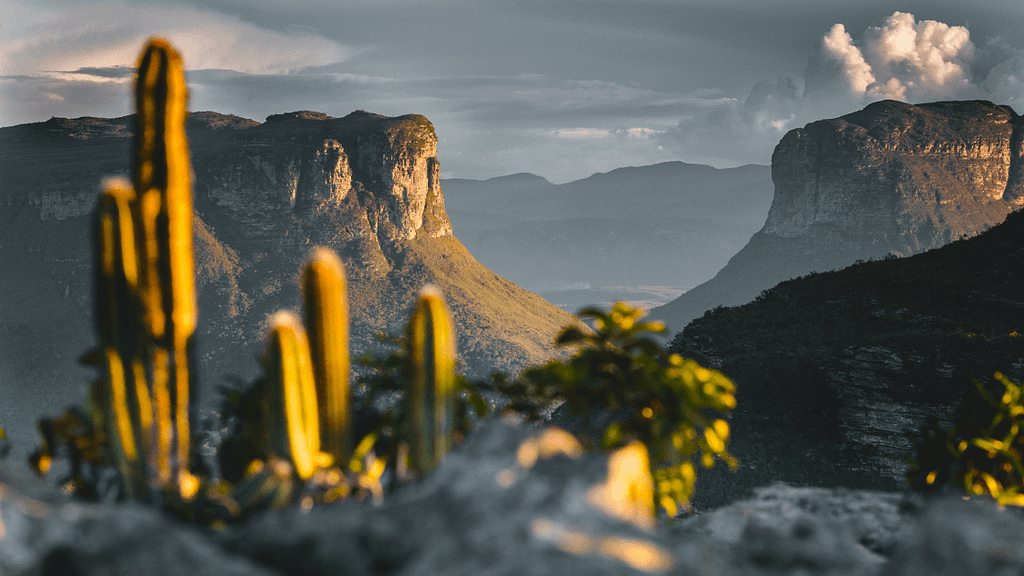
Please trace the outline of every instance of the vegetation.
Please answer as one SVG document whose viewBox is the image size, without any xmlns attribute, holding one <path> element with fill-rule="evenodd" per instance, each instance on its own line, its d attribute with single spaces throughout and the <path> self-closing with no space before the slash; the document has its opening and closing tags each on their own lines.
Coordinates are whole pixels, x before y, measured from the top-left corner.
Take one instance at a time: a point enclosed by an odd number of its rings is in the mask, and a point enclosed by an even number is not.
<svg viewBox="0 0 1024 576">
<path fill-rule="evenodd" d="M 1003 505 L 1024 506 L 1024 464 L 1022 458 L 1024 439 L 1021 428 L 1024 423 L 1024 388 L 997 372 L 993 378 L 1003 386 L 1003 394 L 994 398 L 978 380 L 972 380 L 977 393 L 960 405 L 955 425 L 946 429 L 933 420 L 927 423 L 918 434 L 910 435 L 915 442 L 915 458 L 908 458 L 910 465 L 907 482 L 918 491 L 930 492 L 946 484 L 961 488 L 969 495 L 988 495 Z"/>
<path fill-rule="evenodd" d="M 449 314 L 438 290 L 428 287 L 421 291 L 399 349 L 385 359 L 363 358 L 364 363 L 375 371 L 361 383 L 366 392 L 353 395 L 349 384 L 348 325 L 345 276 L 338 257 L 326 248 L 313 251 L 302 272 L 303 315 L 279 311 L 270 320 L 261 360 L 265 374 L 248 389 L 227 391 L 223 413 L 228 429 L 218 456 L 219 473 L 211 471 L 195 450 L 189 353 L 196 323 L 190 170 L 184 130 L 186 100 L 183 66 L 175 50 L 159 39 L 151 41 L 141 58 L 137 85 L 138 126 L 133 184 L 118 180 L 106 183 L 96 212 L 96 294 L 98 347 L 83 360 L 98 368 L 86 408 L 70 407 L 60 418 L 40 420 L 42 446 L 32 459 L 40 475 L 55 475 L 68 492 L 90 499 L 126 498 L 159 506 L 192 521 L 219 526 L 254 512 L 299 503 L 304 507 L 345 498 L 371 497 L 379 501 L 385 487 L 413 481 L 433 471 L 447 452 L 471 429 L 473 421 L 491 412 L 481 393 L 486 389 L 516 396 L 509 408 L 537 418 L 539 406 L 563 398 L 572 408 L 585 411 L 594 407 L 627 413 L 601 431 L 599 446 L 616 450 L 617 468 L 641 469 L 648 481 L 609 482 L 610 491 L 650 484 L 649 470 L 654 466 L 658 501 L 671 515 L 690 498 L 695 474 L 694 458 L 711 467 L 717 456 L 736 466 L 726 449 L 730 430 L 725 421 L 711 416 L 735 406 L 732 384 L 721 374 L 665 352 L 644 334 L 665 331 L 660 325 L 638 322 L 642 313 L 620 303 L 607 313 L 589 308 L 581 314 L 591 320 L 597 331 L 570 325 L 560 335 L 557 343 L 579 349 L 572 359 L 529 370 L 512 382 L 498 375 L 491 384 L 471 384 L 455 374 L 455 341 Z M 638 498 L 648 500 L 653 522 L 654 490 Z"/>
<path fill-rule="evenodd" d="M 735 407 L 734 386 L 724 375 L 675 354 L 669 354 L 647 335 L 666 331 L 660 323 L 640 322 L 642 312 L 619 302 L 608 312 L 595 308 L 580 310 L 580 317 L 592 321 L 594 332 L 575 326 L 566 327 L 555 341 L 558 345 L 578 348 L 577 353 L 566 361 L 554 360 L 543 366 L 526 370 L 516 382 L 500 384 L 496 388 L 514 399 L 509 409 L 521 411 L 533 420 L 553 400 L 563 399 L 572 413 L 583 415 L 584 446 L 617 449 L 637 441 L 651 449 L 658 503 L 672 516 L 678 512 L 678 504 L 688 505 L 693 493 L 696 474 L 694 458 L 706 468 L 714 466 L 717 456 L 735 470 L 737 462 L 726 448 L 729 438 L 729 423 L 713 414 L 727 412 Z M 591 415 L 603 411 L 612 411 L 616 417 L 588 438 Z"/>
</svg>

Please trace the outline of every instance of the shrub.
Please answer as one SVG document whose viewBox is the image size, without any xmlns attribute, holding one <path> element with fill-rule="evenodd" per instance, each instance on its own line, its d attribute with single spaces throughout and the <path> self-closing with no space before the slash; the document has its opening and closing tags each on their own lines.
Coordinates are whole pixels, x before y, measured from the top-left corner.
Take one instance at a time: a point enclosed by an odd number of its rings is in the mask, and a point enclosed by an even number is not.
<svg viewBox="0 0 1024 576">
<path fill-rule="evenodd" d="M 1021 427 L 1024 422 L 1024 388 L 997 372 L 993 377 L 1004 387 L 1004 393 L 996 400 L 977 379 L 972 379 L 977 393 L 970 396 L 960 405 L 954 426 L 946 429 L 933 420 L 923 427 L 918 435 L 910 435 L 915 444 L 916 458 L 908 458 L 910 469 L 907 480 L 913 489 L 929 492 L 947 484 L 961 488 L 971 495 L 989 495 L 1003 505 L 1024 506 L 1024 464 L 1021 459 L 1024 443 Z"/>
<path fill-rule="evenodd" d="M 643 312 L 620 302 L 607 312 L 594 308 L 582 309 L 578 315 L 592 323 L 593 331 L 577 326 L 566 327 L 555 340 L 559 346 L 577 348 L 576 354 L 566 361 L 556 360 L 539 367 L 527 369 L 513 382 L 496 382 L 496 388 L 513 399 L 505 409 L 518 412 L 535 421 L 553 401 L 562 400 L 572 412 L 583 416 L 587 431 L 593 410 L 607 410 L 619 416 L 600 430 L 597 438 L 581 437 L 585 447 L 615 449 L 639 440 L 650 450 L 657 502 L 673 517 L 681 505 L 688 507 L 696 475 L 695 461 L 710 469 L 719 457 L 735 470 L 737 462 L 727 450 L 729 425 L 717 416 L 735 407 L 734 386 L 722 373 L 702 367 L 696 362 L 665 351 L 648 335 L 665 333 L 662 323 L 642 322 Z"/>
</svg>

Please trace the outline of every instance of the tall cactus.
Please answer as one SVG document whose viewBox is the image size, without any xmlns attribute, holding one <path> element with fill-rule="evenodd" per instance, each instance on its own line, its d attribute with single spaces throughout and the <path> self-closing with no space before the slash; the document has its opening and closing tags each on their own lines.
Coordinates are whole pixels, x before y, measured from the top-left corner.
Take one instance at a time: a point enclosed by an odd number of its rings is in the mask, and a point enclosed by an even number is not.
<svg viewBox="0 0 1024 576">
<path fill-rule="evenodd" d="M 190 453 L 190 382 L 188 366 L 188 348 L 196 323 L 196 301 L 193 269 L 191 172 L 184 128 L 187 94 L 181 57 L 165 40 L 152 39 L 140 59 L 136 89 L 137 128 L 135 138 L 134 184 L 137 198 L 133 205 L 133 215 L 140 232 L 136 237 L 140 273 L 139 284 L 145 310 L 146 326 L 153 344 L 150 354 L 157 449 L 153 453 L 159 486 L 165 486 L 176 472 L 179 485 L 186 479 Z"/>
<path fill-rule="evenodd" d="M 309 479 L 320 463 L 320 429 L 316 392 L 308 342 L 303 328 L 295 314 L 289 311 L 280 311 L 271 318 L 262 359 L 266 370 L 268 387 L 264 398 L 265 406 L 264 443 L 275 456 L 291 460 L 299 477 L 303 480 Z"/>
<path fill-rule="evenodd" d="M 138 264 L 135 251 L 135 227 L 131 218 L 130 206 L 136 195 L 124 180 L 105 181 L 97 219 L 97 264 L 95 268 L 96 308 L 96 322 L 102 355 L 103 385 L 99 386 L 97 400 L 101 405 L 94 413 L 99 429 L 104 430 L 130 498 L 138 500 L 147 498 L 147 465 L 146 456 L 149 452 L 152 411 L 148 386 L 143 365 L 142 348 L 138 338 L 141 308 L 137 293 L 138 283 Z"/>
<path fill-rule="evenodd" d="M 453 445 L 455 384 L 454 372 L 456 351 L 452 326 L 439 290 L 430 284 L 420 291 L 418 304 L 410 322 L 410 344 L 411 378 L 409 394 L 410 426 L 409 444 L 412 470 L 421 477 L 434 470 Z"/>
<path fill-rule="evenodd" d="M 344 465 L 351 458 L 353 443 L 350 404 L 349 370 L 350 370 L 346 279 L 341 262 L 332 250 L 318 247 L 311 254 L 303 273 L 302 284 L 304 323 L 309 341 L 320 417 L 320 438 L 325 451 L 333 456 L 338 465 Z"/>
<path fill-rule="evenodd" d="M 188 499 L 196 489 L 196 479 L 188 471 L 190 455 L 190 383 L 187 355 L 196 320 L 192 243 L 192 205 L 189 161 L 184 129 L 187 97 L 181 58 L 165 40 L 152 39 L 140 58 L 136 88 L 137 124 L 135 138 L 134 188 L 120 179 L 105 182 L 97 217 L 96 314 L 103 382 L 92 396 L 99 405 L 92 414 L 107 441 L 131 499 L 150 500 L 152 489 L 175 492 Z"/>
</svg>

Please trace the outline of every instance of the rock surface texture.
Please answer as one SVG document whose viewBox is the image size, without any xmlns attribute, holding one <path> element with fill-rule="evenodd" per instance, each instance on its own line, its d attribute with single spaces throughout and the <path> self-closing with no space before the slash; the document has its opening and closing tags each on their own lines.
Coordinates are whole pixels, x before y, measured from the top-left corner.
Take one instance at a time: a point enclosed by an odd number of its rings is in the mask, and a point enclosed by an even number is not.
<svg viewBox="0 0 1024 576">
<path fill-rule="evenodd" d="M 862 259 L 910 255 L 943 245 L 961 237 L 973 235 L 1002 221 L 1009 211 L 1024 205 L 1024 121 L 1009 107 L 978 101 L 941 102 L 917 105 L 884 100 L 841 118 L 819 121 L 789 132 L 776 147 L 772 157 L 772 177 L 776 192 L 764 225 L 714 278 L 651 312 L 653 316 L 665 320 L 672 330 L 682 330 L 689 321 L 715 306 L 742 304 L 781 281 L 813 272 L 842 268 Z"/>
<path fill-rule="evenodd" d="M 608 457 L 598 454 L 542 456 L 526 466 L 518 453 L 525 443 L 535 441 L 541 431 L 489 420 L 423 481 L 389 494 L 380 505 L 357 503 L 270 512 L 220 532 L 205 531 L 165 519 L 158 512 L 135 505 L 107 505 L 74 503 L 8 464 L 0 464 L 0 574 L 50 575 L 82 574 L 313 575 L 342 573 L 368 575 L 634 574 L 759 575 L 945 575 L 1019 573 L 1024 567 L 1024 519 L 1018 511 L 1002 510 L 981 501 L 965 502 L 955 497 L 925 501 L 911 494 L 769 485 L 732 504 L 677 520 L 672 527 L 642 528 L 595 508 L 588 494 L 607 479 Z"/>
<path fill-rule="evenodd" d="M 265 318 L 277 310 L 299 307 L 298 273 L 313 246 L 329 246 L 342 257 L 348 274 L 353 356 L 380 349 L 376 334 L 398 334 L 413 306 L 416 292 L 428 282 L 440 287 L 454 318 L 461 361 L 470 375 L 487 375 L 494 370 L 513 371 L 551 358 L 555 333 L 574 318 L 534 294 L 521 289 L 479 264 L 453 235 L 440 185 L 437 140 L 432 124 L 424 116 L 387 117 L 359 111 L 339 119 L 308 111 L 271 116 L 263 123 L 210 112 L 191 113 L 186 125 L 194 175 L 194 226 L 200 319 L 197 340 L 200 396 L 209 399 L 216 387 L 235 376 L 249 381 L 258 374 Z M 0 129 L 0 267 L 0 394 L 0 426 L 8 429 L 16 452 L 23 456 L 35 444 L 34 419 L 82 400 L 93 371 L 78 365 L 77 359 L 93 346 L 91 282 L 92 266 L 91 216 L 104 177 L 129 174 L 133 117 L 61 119 Z"/>
</svg>

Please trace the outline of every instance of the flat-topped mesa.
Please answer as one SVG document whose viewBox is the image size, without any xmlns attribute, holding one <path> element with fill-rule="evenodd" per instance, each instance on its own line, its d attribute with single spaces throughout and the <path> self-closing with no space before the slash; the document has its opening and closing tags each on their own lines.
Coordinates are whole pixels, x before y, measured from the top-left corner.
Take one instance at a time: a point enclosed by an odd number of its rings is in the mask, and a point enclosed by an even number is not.
<svg viewBox="0 0 1024 576">
<path fill-rule="evenodd" d="M 264 124 L 245 127 L 234 134 L 234 145 L 208 158 L 198 150 L 195 159 L 204 197 L 231 210 L 241 219 L 251 223 L 254 231 L 272 232 L 283 221 L 273 215 L 305 217 L 354 208 L 345 201 L 353 190 L 373 230 L 382 238 L 411 240 L 421 233 L 434 237 L 451 235 L 451 225 L 445 212 L 439 181 L 439 163 L 437 159 L 437 139 L 431 122 L 421 115 L 409 115 L 392 118 L 358 111 L 339 119 L 317 112 L 301 111 L 270 116 Z"/>
<path fill-rule="evenodd" d="M 789 132 L 775 149 L 772 160 L 775 197 L 762 233 L 785 238 L 822 237 L 907 255 L 938 246 L 1001 220 L 1010 206 L 1024 205 L 1024 179 L 1022 175 L 1021 120 L 1011 108 L 980 101 L 934 103 L 917 105 L 884 100 L 840 118 L 819 121 Z"/>
<path fill-rule="evenodd" d="M 916 105 L 884 100 L 839 118 L 817 121 L 785 134 L 772 155 L 773 200 L 764 227 L 710 280 L 651 312 L 651 317 L 664 320 L 671 330 L 682 330 L 690 321 L 716 306 L 745 304 L 776 283 L 812 272 L 843 268 L 857 261 L 892 255 L 907 256 L 942 246 L 959 238 L 972 236 L 1003 221 L 1009 212 L 1024 206 L 1024 119 L 1010 108 L 983 101 L 952 101 Z"/>
</svg>

